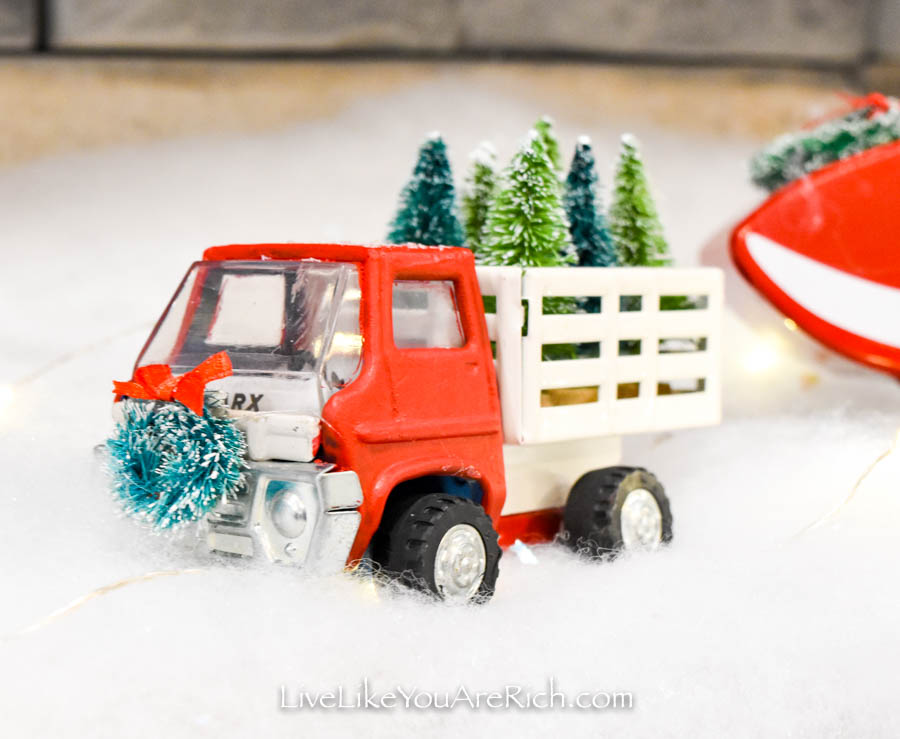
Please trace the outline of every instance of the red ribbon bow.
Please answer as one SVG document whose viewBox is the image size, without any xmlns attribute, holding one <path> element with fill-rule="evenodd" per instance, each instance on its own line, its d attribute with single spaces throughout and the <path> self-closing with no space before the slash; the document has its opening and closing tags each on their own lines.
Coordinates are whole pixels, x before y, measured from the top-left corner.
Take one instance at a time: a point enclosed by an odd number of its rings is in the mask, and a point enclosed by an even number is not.
<svg viewBox="0 0 900 739">
<path fill-rule="evenodd" d="M 117 395 L 140 399 L 171 401 L 178 401 L 198 415 L 202 415 L 205 386 L 209 382 L 232 375 L 232 364 L 226 352 L 222 351 L 209 357 L 191 370 L 179 376 L 174 376 L 169 365 L 160 364 L 148 365 L 137 368 L 131 381 L 125 382 L 114 381 L 114 391 Z"/>
<path fill-rule="evenodd" d="M 891 106 L 890 100 L 884 94 L 873 92 L 863 96 L 858 96 L 848 93 L 838 93 L 843 100 L 843 104 L 829 111 L 823 116 L 810 120 L 804 125 L 804 129 L 811 129 L 833 119 L 845 116 L 853 111 L 869 108 L 866 118 L 872 118 L 875 114 L 887 112 Z"/>
<path fill-rule="evenodd" d="M 863 96 L 856 96 L 846 93 L 842 96 L 848 105 L 850 105 L 852 110 L 862 109 L 868 107 L 872 109 L 869 114 L 869 118 L 876 112 L 884 113 L 890 109 L 890 103 L 888 98 L 881 93 L 873 92 Z"/>
</svg>

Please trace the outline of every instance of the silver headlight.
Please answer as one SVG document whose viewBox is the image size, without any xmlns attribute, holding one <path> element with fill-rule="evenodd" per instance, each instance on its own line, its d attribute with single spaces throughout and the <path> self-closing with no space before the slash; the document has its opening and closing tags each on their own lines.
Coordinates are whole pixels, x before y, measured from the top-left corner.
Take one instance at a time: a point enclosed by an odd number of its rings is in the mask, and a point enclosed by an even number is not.
<svg viewBox="0 0 900 739">
<path fill-rule="evenodd" d="M 305 529 L 307 521 L 307 511 L 301 496 L 296 490 L 289 488 L 276 494 L 270 505 L 270 514 L 272 522 L 279 533 L 286 538 L 293 539 L 299 537 Z"/>
</svg>

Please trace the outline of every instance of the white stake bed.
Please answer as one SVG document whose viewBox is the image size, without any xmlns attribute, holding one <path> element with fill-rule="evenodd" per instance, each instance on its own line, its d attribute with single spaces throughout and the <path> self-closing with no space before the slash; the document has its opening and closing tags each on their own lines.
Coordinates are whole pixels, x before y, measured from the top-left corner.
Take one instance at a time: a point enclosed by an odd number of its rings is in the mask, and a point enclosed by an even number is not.
<svg viewBox="0 0 900 739">
<path fill-rule="evenodd" d="M 481 295 L 496 298 L 496 307 L 486 306 L 487 331 L 496 348 L 496 365 L 502 411 L 507 492 L 503 515 L 562 507 L 573 483 L 586 471 L 621 463 L 621 435 L 716 424 L 721 418 L 721 318 L 723 298 L 723 274 L 715 268 L 549 268 L 477 267 Z M 595 298 L 592 313 L 544 314 L 544 298 Z M 577 358 L 543 359 L 543 349 L 546 344 L 565 345 L 559 353 Z"/>
</svg>

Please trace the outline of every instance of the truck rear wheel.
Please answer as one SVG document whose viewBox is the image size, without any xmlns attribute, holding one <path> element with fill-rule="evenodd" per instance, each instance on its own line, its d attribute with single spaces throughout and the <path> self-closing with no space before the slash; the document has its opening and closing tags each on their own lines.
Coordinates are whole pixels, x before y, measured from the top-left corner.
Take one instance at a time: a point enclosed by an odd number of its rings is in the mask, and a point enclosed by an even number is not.
<svg viewBox="0 0 900 739">
<path fill-rule="evenodd" d="M 385 571 L 408 587 L 431 593 L 445 601 L 454 603 L 485 602 L 492 596 L 497 578 L 501 553 L 497 536 L 490 519 L 479 505 L 467 499 L 443 494 L 429 494 L 418 498 L 396 518 L 387 533 L 379 558 Z"/>
<path fill-rule="evenodd" d="M 672 516 L 668 499 L 662 486 L 654 475 L 641 468 L 618 466 L 591 471 L 582 476 L 573 486 L 564 509 L 563 524 L 571 547 L 590 556 L 614 555 L 617 551 L 654 549 L 672 539 Z"/>
</svg>

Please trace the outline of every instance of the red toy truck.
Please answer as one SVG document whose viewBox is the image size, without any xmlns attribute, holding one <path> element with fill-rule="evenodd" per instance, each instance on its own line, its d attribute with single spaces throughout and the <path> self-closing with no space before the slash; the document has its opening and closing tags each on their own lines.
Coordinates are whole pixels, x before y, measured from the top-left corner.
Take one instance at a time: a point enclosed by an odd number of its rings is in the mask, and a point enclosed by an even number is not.
<svg viewBox="0 0 900 739">
<path fill-rule="evenodd" d="M 661 484 L 645 469 L 620 466 L 621 434 L 717 423 L 720 413 L 719 350 L 722 278 L 718 270 L 655 268 L 546 268 L 476 267 L 470 250 L 452 247 L 263 244 L 214 247 L 192 266 L 143 349 L 137 365 L 163 363 L 183 372 L 221 349 L 230 355 L 235 374 L 209 386 L 225 395 L 225 406 L 247 437 L 250 465 L 244 486 L 207 515 L 209 549 L 323 571 L 336 571 L 366 558 L 411 585 L 451 601 L 485 600 L 494 590 L 502 546 L 553 539 L 561 531 L 572 545 L 594 553 L 657 546 L 671 537 L 672 516 Z M 558 300 L 554 314 L 544 313 L 547 297 Z M 559 312 L 559 297 L 580 308 Z"/>
</svg>

